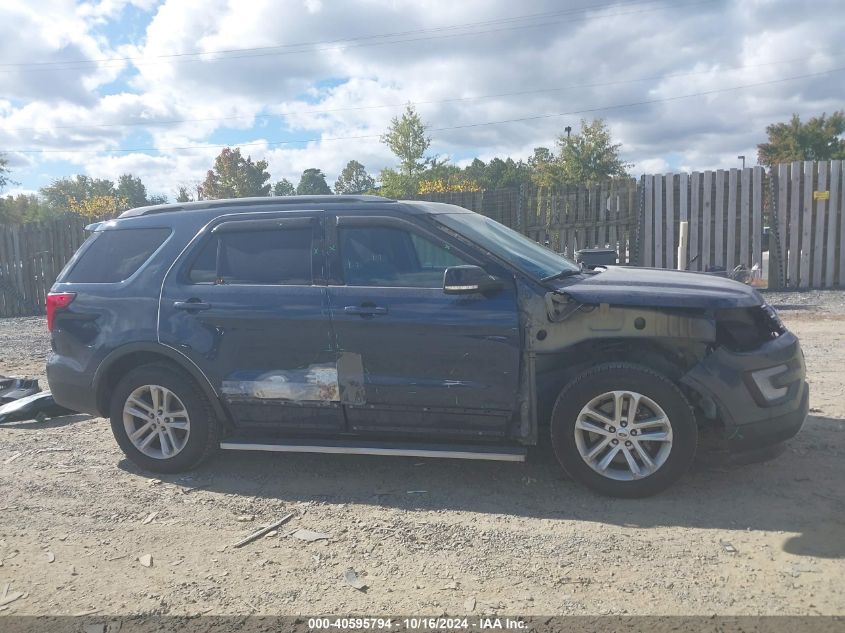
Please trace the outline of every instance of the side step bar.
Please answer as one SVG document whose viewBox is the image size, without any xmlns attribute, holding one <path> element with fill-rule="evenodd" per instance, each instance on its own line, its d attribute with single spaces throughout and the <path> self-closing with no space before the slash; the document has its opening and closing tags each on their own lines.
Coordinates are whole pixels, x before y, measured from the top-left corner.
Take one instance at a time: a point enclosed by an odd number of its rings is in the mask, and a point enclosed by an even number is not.
<svg viewBox="0 0 845 633">
<path fill-rule="evenodd" d="M 298 440 L 300 441 L 231 438 L 220 443 L 220 449 L 234 450 L 284 452 L 403 456 L 524 462 L 526 457 L 526 448 L 517 446 L 460 445 L 408 444 L 374 442 L 319 440 Z"/>
</svg>

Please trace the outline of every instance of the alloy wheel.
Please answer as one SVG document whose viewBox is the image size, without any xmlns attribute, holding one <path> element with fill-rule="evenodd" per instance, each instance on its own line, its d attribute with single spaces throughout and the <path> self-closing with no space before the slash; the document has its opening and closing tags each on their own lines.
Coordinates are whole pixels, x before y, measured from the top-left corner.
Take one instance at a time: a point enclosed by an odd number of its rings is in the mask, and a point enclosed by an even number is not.
<svg viewBox="0 0 845 633">
<path fill-rule="evenodd" d="M 187 410 L 180 398 L 167 388 L 157 385 L 145 385 L 135 389 L 128 397 L 123 408 L 123 422 L 126 433 L 135 448 L 145 455 L 157 459 L 169 459 L 181 452 L 187 443 L 190 432 L 190 421 Z"/>
<path fill-rule="evenodd" d="M 593 470 L 604 477 L 619 481 L 627 481 L 643 478 L 653 474 L 663 466 L 671 453 L 673 440 L 671 423 L 668 416 L 656 402 L 639 393 L 631 391 L 613 391 L 604 393 L 594 398 L 583 407 L 578 415 L 574 430 L 577 449 L 585 463 Z"/>
</svg>

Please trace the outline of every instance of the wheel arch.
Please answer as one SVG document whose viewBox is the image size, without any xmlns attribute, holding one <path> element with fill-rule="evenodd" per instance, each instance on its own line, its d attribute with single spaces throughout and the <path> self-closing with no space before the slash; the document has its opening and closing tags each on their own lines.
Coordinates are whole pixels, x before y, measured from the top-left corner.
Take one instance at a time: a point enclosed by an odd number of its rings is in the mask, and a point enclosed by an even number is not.
<svg viewBox="0 0 845 633">
<path fill-rule="evenodd" d="M 675 339 L 602 338 L 582 341 L 550 354 L 544 354 L 539 358 L 536 373 L 538 420 L 541 426 L 549 423 L 553 407 L 559 393 L 573 378 L 591 366 L 608 362 L 630 362 L 650 368 L 664 375 L 684 391 L 685 389 L 678 379 L 697 363 L 702 352 L 691 342 L 681 342 Z"/>
<path fill-rule="evenodd" d="M 98 412 L 104 417 L 108 417 L 109 402 L 114 389 L 122 378 L 133 368 L 148 364 L 161 363 L 172 366 L 191 377 L 209 401 L 219 420 L 230 423 L 231 419 L 222 404 L 211 383 L 198 367 L 178 351 L 163 345 L 148 343 L 135 343 L 122 346 L 109 353 L 100 364 L 95 372 L 93 382 Z"/>
</svg>

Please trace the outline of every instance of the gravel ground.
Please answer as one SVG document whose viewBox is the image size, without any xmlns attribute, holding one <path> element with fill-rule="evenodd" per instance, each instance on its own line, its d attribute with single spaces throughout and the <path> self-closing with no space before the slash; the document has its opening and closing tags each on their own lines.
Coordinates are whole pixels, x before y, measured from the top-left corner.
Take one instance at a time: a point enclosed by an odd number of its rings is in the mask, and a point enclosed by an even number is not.
<svg viewBox="0 0 845 633">
<path fill-rule="evenodd" d="M 845 417 L 840 364 L 845 358 L 845 292 L 768 293 L 804 344 L 812 390 L 811 415 L 802 433 L 774 461 L 744 466 L 698 465 L 683 482 L 659 497 L 631 502 L 601 498 L 563 479 L 548 450 L 535 450 L 526 464 L 322 455 L 225 454 L 188 476 L 156 477 L 139 471 L 118 452 L 106 421 L 79 415 L 49 421 L 6 424 L 0 430 L 0 588 L 9 583 L 8 595 L 24 594 L 0 608 L 7 614 L 74 614 L 93 611 L 103 614 L 355 613 L 692 614 L 845 614 L 845 494 Z M 48 341 L 43 318 L 0 320 L 0 374 L 27 374 L 41 378 Z M 242 536 L 289 513 L 295 517 L 270 535 L 239 549 L 232 546 Z M 323 532 L 329 537 L 311 542 L 296 538 L 299 529 Z M 352 568 L 368 588 L 358 591 L 343 580 Z"/>
</svg>

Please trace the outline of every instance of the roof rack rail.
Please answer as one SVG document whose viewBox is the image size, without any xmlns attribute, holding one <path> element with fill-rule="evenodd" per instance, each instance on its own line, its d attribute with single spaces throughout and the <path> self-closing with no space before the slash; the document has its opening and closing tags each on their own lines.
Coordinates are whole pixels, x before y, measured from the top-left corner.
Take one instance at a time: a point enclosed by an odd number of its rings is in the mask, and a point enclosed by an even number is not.
<svg viewBox="0 0 845 633">
<path fill-rule="evenodd" d="M 249 207 L 266 205 L 319 204 L 378 203 L 387 203 L 396 202 L 396 200 L 374 195 L 303 195 L 301 196 L 275 196 L 242 198 L 176 203 L 140 207 L 128 210 L 122 213 L 119 218 L 139 217 L 177 211 L 195 211 L 212 209 L 216 208 Z"/>
</svg>

